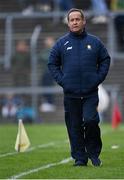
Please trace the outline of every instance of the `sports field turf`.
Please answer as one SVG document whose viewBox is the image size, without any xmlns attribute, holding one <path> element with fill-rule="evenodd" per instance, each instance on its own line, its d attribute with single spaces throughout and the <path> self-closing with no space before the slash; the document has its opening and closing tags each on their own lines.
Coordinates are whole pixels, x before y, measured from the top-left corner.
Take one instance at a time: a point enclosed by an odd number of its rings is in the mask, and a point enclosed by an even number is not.
<svg viewBox="0 0 124 180">
<path fill-rule="evenodd" d="M 64 124 L 46 124 L 28 125 L 24 125 L 31 142 L 31 145 L 28 151 L 23 153 L 17 153 L 14 149 L 17 133 L 17 124 L 14 125 L 0 125 L 0 178 L 3 179 L 12 179 L 10 178 L 17 179 L 15 178 L 24 179 L 124 179 L 124 127 L 122 124 L 117 130 L 112 130 L 111 126 L 102 124 L 101 123 L 103 145 L 103 149 L 101 154 L 101 158 L 103 162 L 103 166 L 99 167 L 93 167 L 89 161 L 87 167 L 73 167 L 73 162 L 70 158 L 69 146 L 66 129 Z"/>
</svg>

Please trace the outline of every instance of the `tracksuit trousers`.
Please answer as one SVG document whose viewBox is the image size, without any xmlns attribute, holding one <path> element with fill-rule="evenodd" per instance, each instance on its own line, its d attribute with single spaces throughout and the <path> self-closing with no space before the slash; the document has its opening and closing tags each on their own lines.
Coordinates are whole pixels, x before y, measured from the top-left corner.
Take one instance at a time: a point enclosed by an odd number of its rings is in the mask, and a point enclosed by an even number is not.
<svg viewBox="0 0 124 180">
<path fill-rule="evenodd" d="M 98 104 L 99 99 L 98 98 L 98 95 L 82 98 L 76 98 L 64 97 L 65 118 L 65 121 L 67 129 L 70 142 L 71 150 L 71 155 L 75 160 L 79 160 L 85 163 L 88 161 L 88 158 L 98 158 L 100 154 L 102 148 L 102 144 L 100 130 L 98 123 L 99 125 L 99 115 L 97 110 Z"/>
</svg>

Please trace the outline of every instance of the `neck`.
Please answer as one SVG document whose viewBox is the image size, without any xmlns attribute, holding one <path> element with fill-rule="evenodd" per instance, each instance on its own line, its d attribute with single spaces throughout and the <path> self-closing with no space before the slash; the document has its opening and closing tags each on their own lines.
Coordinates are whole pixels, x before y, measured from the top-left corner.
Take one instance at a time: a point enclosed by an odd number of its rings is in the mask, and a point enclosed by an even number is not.
<svg viewBox="0 0 124 180">
<path fill-rule="evenodd" d="M 75 34 L 80 35 L 84 32 L 85 32 L 85 28 L 82 29 L 76 32 L 70 31 Z"/>
<path fill-rule="evenodd" d="M 73 32 L 76 33 L 74 34 L 81 35 L 84 30 L 81 30 L 77 32 Z"/>
<path fill-rule="evenodd" d="M 74 32 L 70 31 L 70 36 L 74 38 L 82 38 L 87 34 L 85 30 L 84 30 L 80 32 Z"/>
</svg>

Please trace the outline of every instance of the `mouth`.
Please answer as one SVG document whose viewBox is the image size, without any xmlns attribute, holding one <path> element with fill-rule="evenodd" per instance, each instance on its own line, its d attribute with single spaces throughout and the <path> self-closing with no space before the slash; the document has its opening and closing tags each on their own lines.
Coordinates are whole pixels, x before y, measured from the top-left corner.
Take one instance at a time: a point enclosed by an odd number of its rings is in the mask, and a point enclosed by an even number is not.
<svg viewBox="0 0 124 180">
<path fill-rule="evenodd" d="M 73 28 L 76 29 L 74 28 L 78 28 L 78 26 L 74 26 Z"/>
<path fill-rule="evenodd" d="M 78 31 L 79 29 L 79 27 L 75 26 L 77 27 L 73 27 L 73 31 Z"/>
</svg>

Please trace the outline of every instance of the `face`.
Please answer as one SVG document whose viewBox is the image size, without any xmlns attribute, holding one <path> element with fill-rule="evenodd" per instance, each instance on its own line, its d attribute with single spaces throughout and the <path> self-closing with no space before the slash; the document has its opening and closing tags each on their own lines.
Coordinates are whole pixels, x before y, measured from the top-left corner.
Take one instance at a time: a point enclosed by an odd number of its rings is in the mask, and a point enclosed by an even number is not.
<svg viewBox="0 0 124 180">
<path fill-rule="evenodd" d="M 86 23 L 85 18 L 82 18 L 80 12 L 76 11 L 72 12 L 69 14 L 69 16 L 68 25 L 71 32 L 80 33 L 82 32 L 84 28 Z"/>
</svg>

